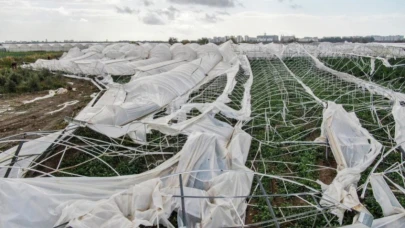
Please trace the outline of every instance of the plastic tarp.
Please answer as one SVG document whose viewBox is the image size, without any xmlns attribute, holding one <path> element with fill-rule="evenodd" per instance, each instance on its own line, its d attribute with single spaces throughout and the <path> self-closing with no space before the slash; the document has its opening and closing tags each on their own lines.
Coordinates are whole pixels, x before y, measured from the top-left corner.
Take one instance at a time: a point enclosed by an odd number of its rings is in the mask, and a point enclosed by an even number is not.
<svg viewBox="0 0 405 228">
<path fill-rule="evenodd" d="M 94 116 L 88 119 L 83 119 L 80 121 L 87 121 L 93 124 L 122 125 L 128 123 L 151 113 L 169 103 L 174 99 L 186 93 L 204 79 L 206 74 L 222 60 L 222 56 L 217 47 L 208 46 L 206 47 L 201 47 L 198 53 L 200 58 L 188 63 L 182 65 L 168 72 L 148 77 L 144 77 L 130 82 L 122 86 L 118 86 L 110 92 L 103 95 L 104 98 L 112 95 L 117 91 L 123 91 L 119 94 L 125 94 L 125 98 L 120 95 L 122 103 L 118 103 L 106 105 L 97 112 L 94 110 L 88 110 L 94 113 Z M 157 45 L 156 48 L 161 46 Z"/>
<path fill-rule="evenodd" d="M 166 61 L 158 63 L 140 67 L 137 67 L 138 71 L 135 76 L 131 78 L 131 80 L 135 80 L 137 78 L 153 75 L 163 73 L 173 69 L 185 63 L 186 62 L 194 60 L 198 57 L 195 51 L 189 47 L 184 45 L 180 44 L 170 48 L 171 52 L 172 52 L 173 60 Z"/>
<path fill-rule="evenodd" d="M 61 61 L 63 58 L 63 60 L 72 59 L 83 55 L 83 54 L 79 48 L 77 47 L 73 47 L 75 48 L 71 48 L 67 53 L 64 53 L 63 57 L 60 58 Z"/>
<path fill-rule="evenodd" d="M 396 141 L 398 145 L 404 145 L 405 141 L 405 100 L 401 101 L 395 101 L 392 111 L 392 114 L 394 118 L 395 122 L 395 141 Z"/>
<path fill-rule="evenodd" d="M 363 207 L 358 198 L 356 189 L 362 173 L 366 168 L 370 166 L 375 159 L 381 152 L 382 146 L 379 142 L 375 140 L 369 132 L 361 126 L 359 120 L 354 113 L 349 113 L 345 111 L 342 105 L 338 105 L 333 102 L 328 102 L 328 106 L 323 115 L 322 132 L 322 137 L 328 141 L 336 161 L 338 174 L 329 186 L 320 182 L 323 192 L 323 198 L 320 203 L 322 206 L 332 206 L 331 212 L 338 216 L 340 222 L 342 222 L 344 212 L 347 208 L 337 207 L 333 207 L 334 204 L 330 202 L 330 199 L 340 202 L 348 208 L 352 208 L 358 211 L 369 214 L 367 210 Z"/>
<path fill-rule="evenodd" d="M 136 121 L 121 126 L 111 125 L 115 120 L 111 119 L 88 125 L 92 129 L 107 135 L 110 137 L 117 138 L 127 134 L 134 140 L 140 143 L 146 143 L 146 134 L 151 129 L 155 129 L 170 135 L 176 135 L 181 132 L 187 134 L 191 132 L 193 128 L 200 127 L 200 131 L 209 132 L 220 135 L 220 132 L 226 132 L 226 130 L 220 128 L 216 125 L 212 125 L 213 117 L 216 113 L 220 112 L 229 118 L 237 119 L 242 121 L 250 119 L 250 90 L 253 80 L 252 74 L 249 63 L 245 55 L 235 59 L 236 55 L 228 54 L 232 57 L 229 63 L 222 61 L 213 68 L 203 80 L 201 80 L 195 88 L 190 90 L 186 93 L 173 99 L 167 106 L 167 111 L 169 115 L 155 119 L 153 118 L 154 112 L 148 115 L 142 117 Z M 221 74 L 227 74 L 227 80 L 226 85 L 221 95 L 213 103 L 203 104 L 184 104 L 188 99 L 191 93 L 196 90 L 202 85 L 210 81 Z M 88 109 L 87 115 L 75 119 L 90 122 L 92 113 L 96 113 L 102 107 L 112 102 L 116 105 L 121 105 L 126 98 L 127 91 L 119 86 L 113 86 L 106 92 L 111 93 L 102 97 L 93 108 Z M 244 92 L 240 110 L 235 110 L 226 105 L 230 100 L 227 95 L 231 94 L 236 83 L 235 77 L 241 66 L 249 77 L 244 86 Z M 193 109 L 199 110 L 202 114 L 186 120 L 185 116 Z M 224 44 L 219 48 L 222 53 L 227 52 L 233 52 L 229 44 Z M 132 81 L 125 86 L 133 87 Z M 114 112 L 108 110 L 107 114 L 113 115 Z M 209 50 L 213 47 L 209 45 Z"/>
<path fill-rule="evenodd" d="M 58 138 L 60 139 L 69 135 L 73 131 L 69 130 L 65 132 L 61 131 L 56 132 L 40 138 L 34 140 L 28 141 L 22 145 L 21 149 L 19 152 L 19 156 L 23 158 L 15 163 L 11 169 L 9 174 L 9 178 L 18 178 L 22 177 L 26 170 L 23 170 L 30 165 L 32 161 L 40 155 L 51 145 L 56 142 Z M 0 154 L 0 177 L 4 177 L 7 170 L 10 166 L 11 159 L 13 158 L 15 153 L 17 150 L 18 146 L 15 146 L 1 153 Z"/>
<path fill-rule="evenodd" d="M 396 214 L 405 213 L 405 210 L 401 204 L 400 204 L 385 180 L 383 174 L 372 174 L 370 177 L 370 182 L 372 186 L 373 192 L 374 197 L 380 205 L 383 211 L 384 216 L 388 216 Z M 399 188 L 399 189 L 403 189 L 402 194 L 405 194 L 404 189 L 400 187 Z"/>
<path fill-rule="evenodd" d="M 372 225 L 371 228 L 392 228 L 403 227 L 403 224 L 405 224 L 405 213 L 401 213 L 403 214 L 399 214 L 386 217 L 374 220 Z M 355 225 L 351 225 L 342 227 L 343 228 L 368 228 L 368 227 L 362 224 L 353 224 Z"/>
<path fill-rule="evenodd" d="M 1 222 L 3 227 L 52 227 L 68 222 L 68 226 L 79 227 L 104 227 L 114 225 L 119 227 L 157 224 L 158 220 L 162 224 L 173 227 L 167 220 L 173 210 L 180 212 L 180 198 L 172 197 L 179 194 L 179 184 L 177 175 L 167 176 L 168 174 L 183 173 L 183 182 L 185 186 L 185 195 L 198 196 L 221 196 L 226 198 L 214 200 L 202 199 L 186 199 L 186 211 L 188 227 L 205 227 L 240 226 L 247 206 L 244 199 L 227 198 L 226 196 L 243 195 L 249 194 L 253 176 L 244 165 L 245 159 L 249 150 L 251 138 L 248 134 L 236 128 L 229 144 L 217 140 L 216 135 L 194 132 L 188 139 L 182 150 L 176 155 L 155 169 L 138 175 L 106 178 L 56 178 L 0 179 L 0 199 L 2 203 L 0 209 L 2 216 Z M 197 170 L 212 170 L 208 172 L 192 172 Z M 14 194 L 25 189 L 22 194 Z M 228 172 L 221 170 L 233 170 Z"/>
<path fill-rule="evenodd" d="M 67 72 L 75 74 L 94 75 L 131 75 L 135 73 L 137 64 L 141 66 L 167 60 L 171 58 L 171 54 L 169 50 L 166 46 L 158 46 L 150 53 L 150 48 L 148 45 L 144 45 L 140 46 L 132 44 L 119 43 L 106 46 L 100 45 L 94 45 L 87 49 L 81 51 L 77 47 L 71 49 L 68 53 L 64 54 L 60 60 L 38 60 L 33 64 L 27 66 L 36 69 L 46 68 L 50 70 Z M 149 60 L 144 60 L 149 57 L 149 53 L 151 56 Z"/>
</svg>

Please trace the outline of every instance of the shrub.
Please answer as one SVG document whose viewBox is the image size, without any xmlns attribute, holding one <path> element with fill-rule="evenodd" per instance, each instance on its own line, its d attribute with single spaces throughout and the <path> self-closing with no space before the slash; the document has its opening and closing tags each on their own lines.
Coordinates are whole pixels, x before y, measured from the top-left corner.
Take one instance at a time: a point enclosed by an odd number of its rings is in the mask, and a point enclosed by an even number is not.
<svg viewBox="0 0 405 228">
<path fill-rule="evenodd" d="M 5 85 L 5 92 L 14 93 L 15 93 L 17 88 L 17 84 L 12 80 L 11 79 L 7 79 Z"/>
<path fill-rule="evenodd" d="M 41 90 L 41 85 L 40 85 L 38 76 L 35 75 L 33 76 L 29 79 L 27 85 L 28 83 L 28 87 L 30 92 L 39 91 Z"/>
<path fill-rule="evenodd" d="M 0 91 L 3 93 L 13 93 L 34 92 L 44 90 L 56 89 L 62 87 L 66 87 L 66 79 L 60 75 L 56 75 L 52 74 L 49 70 L 33 71 L 28 69 L 22 69 L 14 70 L 8 69 L 0 70 Z"/>
</svg>

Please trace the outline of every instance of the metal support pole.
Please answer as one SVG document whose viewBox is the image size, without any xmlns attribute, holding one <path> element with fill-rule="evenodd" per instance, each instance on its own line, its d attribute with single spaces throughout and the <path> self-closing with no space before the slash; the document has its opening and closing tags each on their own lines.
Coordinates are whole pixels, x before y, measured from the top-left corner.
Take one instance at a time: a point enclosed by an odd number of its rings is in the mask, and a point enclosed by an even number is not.
<svg viewBox="0 0 405 228">
<path fill-rule="evenodd" d="M 179 174 L 179 178 L 180 188 L 181 196 L 182 212 L 183 226 L 186 227 L 187 227 L 186 217 L 185 208 L 184 192 L 183 185 L 182 174 Z"/>
<path fill-rule="evenodd" d="M 10 173 L 12 168 L 16 162 L 17 162 L 19 153 L 22 147 L 25 142 L 23 141 L 21 141 L 18 146 L 14 155 L 8 169 L 7 170 L 5 174 L 4 178 L 8 178 L 8 177 Z"/>
<path fill-rule="evenodd" d="M 278 228 L 280 228 L 280 226 L 277 220 L 277 218 L 275 214 L 271 204 L 270 201 L 267 196 L 265 197 L 267 205 L 275 222 L 275 226 Z M 256 176 L 256 178 L 257 180 L 263 195 L 267 195 L 267 194 L 263 186 L 260 178 L 258 177 L 260 176 Z"/>
</svg>

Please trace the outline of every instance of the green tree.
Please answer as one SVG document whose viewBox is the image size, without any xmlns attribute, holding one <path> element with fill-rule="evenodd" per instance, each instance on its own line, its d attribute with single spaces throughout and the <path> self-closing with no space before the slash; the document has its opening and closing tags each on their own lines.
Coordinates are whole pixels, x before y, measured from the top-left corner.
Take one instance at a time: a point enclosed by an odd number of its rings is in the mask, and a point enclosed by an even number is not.
<svg viewBox="0 0 405 228">
<path fill-rule="evenodd" d="M 174 45 L 172 44 L 178 43 L 178 39 L 173 37 L 170 37 L 168 42 L 169 42 L 170 45 Z"/>
<path fill-rule="evenodd" d="M 231 40 L 233 40 L 231 41 L 235 44 L 239 44 L 238 43 L 235 37 L 232 36 L 230 39 L 228 39 L 228 41 Z"/>
<path fill-rule="evenodd" d="M 202 39 L 198 39 L 197 42 L 197 43 L 201 45 L 208 44 L 209 42 L 210 41 L 206 38 L 200 38 Z"/>
<path fill-rule="evenodd" d="M 184 45 L 190 43 L 190 41 L 188 40 L 183 40 L 180 42 Z"/>
</svg>

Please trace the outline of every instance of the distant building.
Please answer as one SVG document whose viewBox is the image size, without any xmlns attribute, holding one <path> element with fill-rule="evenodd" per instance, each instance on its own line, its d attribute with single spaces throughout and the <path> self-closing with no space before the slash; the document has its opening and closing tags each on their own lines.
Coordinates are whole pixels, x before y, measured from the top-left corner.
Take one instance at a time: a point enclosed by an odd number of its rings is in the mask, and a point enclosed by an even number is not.
<svg viewBox="0 0 405 228">
<path fill-rule="evenodd" d="M 375 42 L 391 42 L 404 41 L 404 36 L 400 35 L 381 36 L 375 35 L 373 36 L 371 37 L 373 37 Z"/>
<path fill-rule="evenodd" d="M 276 35 L 269 35 L 263 34 L 265 35 L 261 35 L 257 36 L 257 41 L 260 42 L 277 42 L 279 41 L 279 37 Z"/>
<path fill-rule="evenodd" d="M 281 42 L 290 42 L 295 41 L 295 36 L 283 36 L 282 34 L 281 38 Z"/>
<path fill-rule="evenodd" d="M 242 36 L 240 35 L 238 35 L 236 39 L 237 42 L 240 43 L 244 41 Z"/>
<path fill-rule="evenodd" d="M 299 38 L 298 41 L 301 42 L 317 42 L 319 41 L 318 37 L 305 37 L 303 38 Z"/>
<path fill-rule="evenodd" d="M 222 43 L 226 41 L 225 37 L 212 37 L 214 38 L 210 39 L 210 42 L 213 43 Z"/>
<path fill-rule="evenodd" d="M 254 43 L 258 42 L 257 38 L 255 37 L 253 37 L 245 36 L 245 42 Z"/>
</svg>

